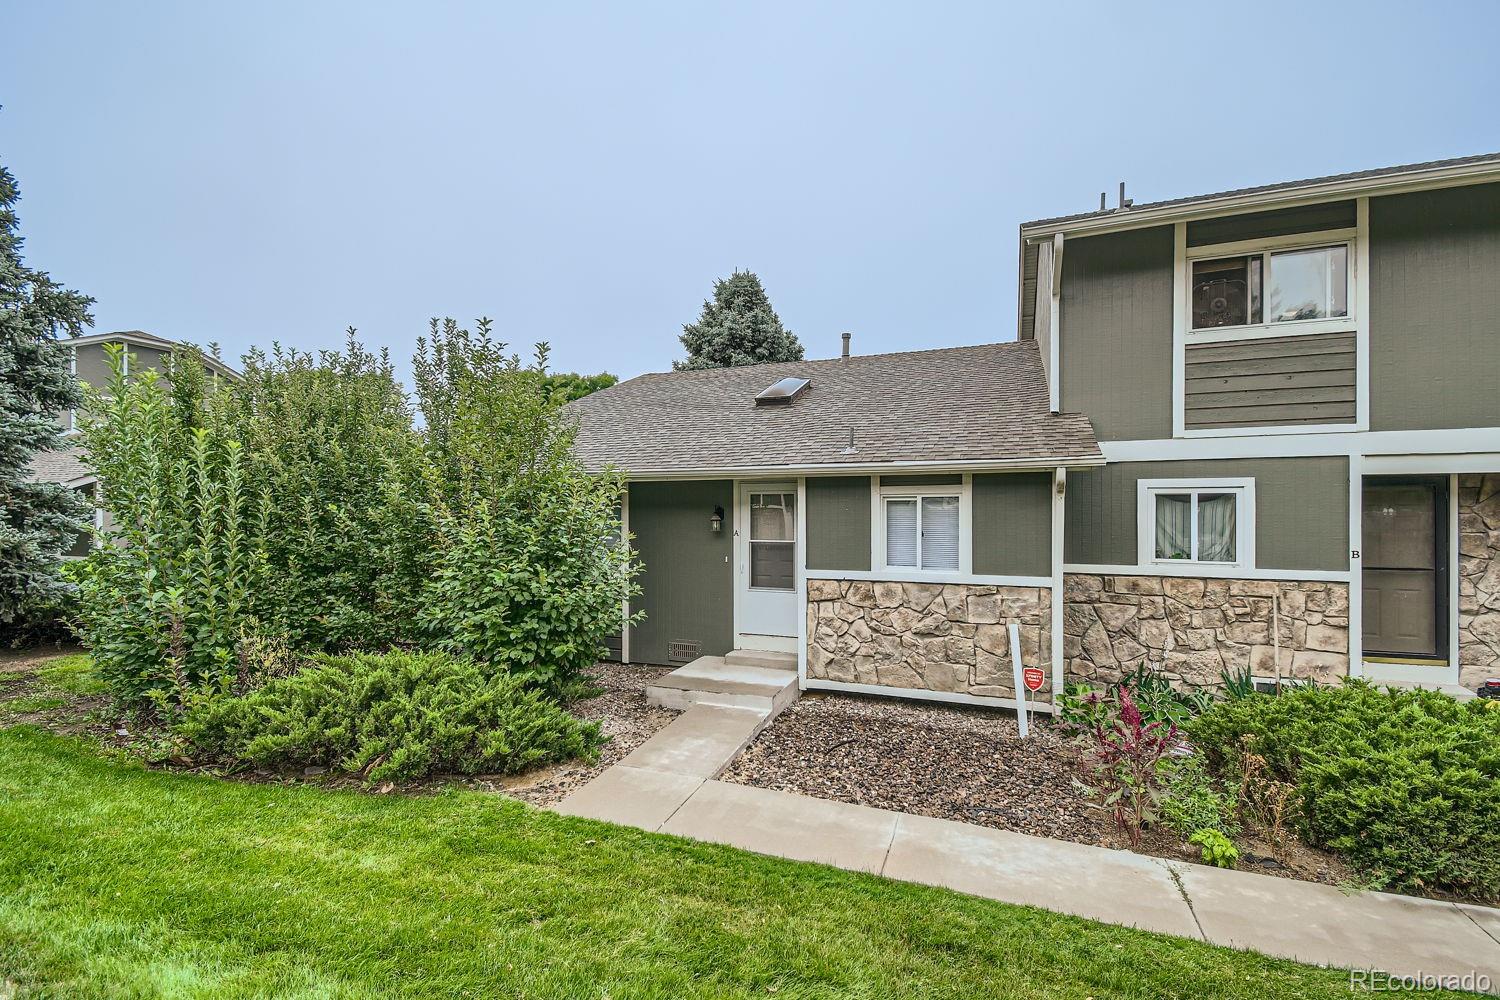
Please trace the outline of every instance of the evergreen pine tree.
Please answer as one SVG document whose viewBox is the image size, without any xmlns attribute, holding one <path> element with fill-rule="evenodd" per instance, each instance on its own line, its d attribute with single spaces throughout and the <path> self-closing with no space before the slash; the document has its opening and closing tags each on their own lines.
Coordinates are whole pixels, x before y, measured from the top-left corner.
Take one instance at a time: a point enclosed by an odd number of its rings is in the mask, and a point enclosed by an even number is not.
<svg viewBox="0 0 1500 1000">
<path fill-rule="evenodd" d="M 759 278 L 751 271 L 736 271 L 729 277 L 715 282 L 712 301 L 705 301 L 698 322 L 684 325 L 681 340 L 688 353 L 688 359 L 673 363 L 676 370 L 716 368 L 802 360 L 805 350 L 793 332 L 785 329 L 771 305 Z"/>
<path fill-rule="evenodd" d="M 60 575 L 62 554 L 87 527 L 90 506 L 77 492 L 58 484 L 30 482 L 29 465 L 37 452 L 62 447 L 61 429 L 55 415 L 81 404 L 80 388 L 71 371 L 69 347 L 57 339 L 60 332 L 76 335 L 93 321 L 88 309 L 94 300 L 54 283 L 47 274 L 25 267 L 21 252 L 23 243 L 14 206 L 20 196 L 12 173 L 0 165 L 0 624 L 16 623 L 29 609 L 50 607 L 67 588 Z"/>
</svg>

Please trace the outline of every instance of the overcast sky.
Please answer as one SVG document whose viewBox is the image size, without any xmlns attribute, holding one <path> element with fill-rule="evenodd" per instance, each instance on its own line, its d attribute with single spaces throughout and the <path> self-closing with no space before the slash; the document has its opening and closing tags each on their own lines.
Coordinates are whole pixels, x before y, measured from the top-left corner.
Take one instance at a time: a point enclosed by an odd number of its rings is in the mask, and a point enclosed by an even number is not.
<svg viewBox="0 0 1500 1000">
<path fill-rule="evenodd" d="M 760 274 L 781 317 L 816 358 L 836 354 L 842 329 L 860 353 L 982 343 L 1015 337 L 1016 227 L 1024 220 L 1088 210 L 1123 178 L 1137 201 L 1500 149 L 1500 4 L 1065 4 L 667 4 L 85 3 L 0 1 L 0 159 L 18 176 L 29 263 L 98 298 L 96 330 L 140 328 L 168 337 L 223 344 L 227 356 L 276 340 L 303 348 L 336 347 L 350 324 L 405 363 L 429 315 L 490 316 L 512 344 L 551 341 L 555 368 L 631 375 L 668 368 L 714 279 L 742 267 Z"/>
</svg>

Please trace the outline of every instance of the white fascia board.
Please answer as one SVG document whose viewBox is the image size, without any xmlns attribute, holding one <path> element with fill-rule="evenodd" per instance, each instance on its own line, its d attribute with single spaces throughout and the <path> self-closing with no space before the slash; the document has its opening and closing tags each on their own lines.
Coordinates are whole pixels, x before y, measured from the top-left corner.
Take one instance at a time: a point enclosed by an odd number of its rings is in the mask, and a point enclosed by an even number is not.
<svg viewBox="0 0 1500 1000">
<path fill-rule="evenodd" d="M 1118 210 L 1110 214 L 1051 224 L 1021 225 L 1023 239 L 1062 233 L 1076 236 L 1148 227 L 1192 218 L 1228 216 L 1360 196 L 1379 196 L 1421 190 L 1477 184 L 1500 180 L 1500 159 L 1480 163 L 1413 171 L 1376 177 L 1317 183 L 1297 187 L 1228 195 L 1178 204 Z"/>
<path fill-rule="evenodd" d="M 1107 460 L 1101 456 L 1060 456 L 1037 459 L 957 461 L 943 460 L 874 464 L 834 463 L 795 466 L 728 466 L 698 469 L 672 470 L 620 470 L 630 481 L 719 479 L 726 478 L 779 477 L 898 474 L 916 472 L 1002 472 L 1103 466 Z"/>
<path fill-rule="evenodd" d="M 1256 435 L 1100 442 L 1100 447 L 1108 463 L 1124 462 L 1358 455 L 1371 456 L 1463 456 L 1481 464 L 1500 450 L 1500 427 L 1396 431 L 1353 431 L 1311 434 L 1262 432 Z"/>
</svg>

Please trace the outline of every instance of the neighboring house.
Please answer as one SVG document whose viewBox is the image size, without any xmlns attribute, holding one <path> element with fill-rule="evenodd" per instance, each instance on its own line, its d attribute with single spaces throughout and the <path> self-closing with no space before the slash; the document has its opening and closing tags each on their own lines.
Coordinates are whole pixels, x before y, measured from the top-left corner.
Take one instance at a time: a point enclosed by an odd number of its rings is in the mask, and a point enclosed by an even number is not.
<svg viewBox="0 0 1500 1000">
<path fill-rule="evenodd" d="M 119 344 L 125 347 L 124 372 L 128 377 L 143 371 L 163 369 L 167 356 L 180 344 L 140 331 L 117 331 L 73 338 L 67 342 L 73 351 L 73 372 L 84 384 L 98 388 L 107 384 L 111 374 L 106 344 Z M 81 447 L 71 443 L 68 447 L 35 455 L 31 466 L 33 481 L 55 482 L 75 488 L 93 500 L 97 487 L 96 477 L 85 461 Z M 76 558 L 87 554 L 96 537 L 101 537 L 107 529 L 107 514 L 95 505 L 94 534 L 80 536 L 69 552 L 69 557 Z M 80 434 L 81 414 L 71 409 L 56 416 L 63 429 L 65 441 Z M 234 370 L 211 357 L 205 357 L 205 363 L 211 371 L 231 378 L 238 377 Z"/>
<path fill-rule="evenodd" d="M 621 632 L 622 658 L 666 665 L 741 648 L 795 651 L 802 686 L 1010 705 L 1014 690 L 1005 625 L 1022 625 L 1022 663 L 1047 670 L 1046 699 L 1067 679 L 1109 680 L 1144 664 L 1188 685 L 1217 685 L 1224 670 L 1325 681 L 1348 675 L 1470 689 L 1500 669 L 1500 154 L 1359 173 L 1032 222 L 1021 226 L 1019 341 L 978 347 L 639 376 L 569 405 L 580 421 L 578 453 L 589 467 L 620 466 L 631 480 L 623 517 L 644 567 L 639 623 Z"/>
</svg>

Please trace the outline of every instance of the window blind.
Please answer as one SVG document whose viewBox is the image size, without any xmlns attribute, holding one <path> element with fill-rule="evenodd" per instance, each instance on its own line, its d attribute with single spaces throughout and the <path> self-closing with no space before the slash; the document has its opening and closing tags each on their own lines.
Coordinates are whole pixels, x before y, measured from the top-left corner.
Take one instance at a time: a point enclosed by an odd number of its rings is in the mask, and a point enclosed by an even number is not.
<svg viewBox="0 0 1500 1000">
<path fill-rule="evenodd" d="M 931 570 L 956 570 L 959 566 L 959 506 L 957 497 L 923 497 L 922 502 L 921 531 L 921 568 Z"/>
<path fill-rule="evenodd" d="M 914 499 L 895 499 L 886 501 L 886 565 L 893 566 L 918 567 L 918 517 L 917 504 Z"/>
</svg>

